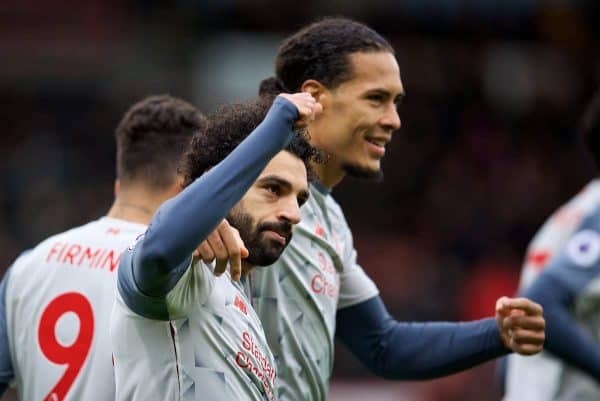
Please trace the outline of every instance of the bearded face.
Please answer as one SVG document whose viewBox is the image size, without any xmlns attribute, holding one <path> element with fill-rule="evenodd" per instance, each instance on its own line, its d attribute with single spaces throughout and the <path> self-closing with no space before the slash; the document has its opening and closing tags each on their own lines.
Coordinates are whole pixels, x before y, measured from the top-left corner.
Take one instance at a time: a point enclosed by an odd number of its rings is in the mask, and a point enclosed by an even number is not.
<svg viewBox="0 0 600 401">
<path fill-rule="evenodd" d="M 279 257 L 292 238 L 292 225 L 289 221 L 271 222 L 263 222 L 257 223 L 250 214 L 243 211 L 234 209 L 228 216 L 228 220 L 230 224 L 238 229 L 240 236 L 249 252 L 249 256 L 246 260 L 251 264 L 257 266 L 265 266 L 273 264 Z"/>
</svg>

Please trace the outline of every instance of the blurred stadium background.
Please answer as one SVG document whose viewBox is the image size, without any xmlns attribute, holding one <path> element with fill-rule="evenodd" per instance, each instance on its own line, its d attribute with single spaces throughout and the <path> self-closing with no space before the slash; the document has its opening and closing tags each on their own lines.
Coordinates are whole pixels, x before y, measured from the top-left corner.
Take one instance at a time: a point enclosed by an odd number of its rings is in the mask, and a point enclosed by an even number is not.
<svg viewBox="0 0 600 401">
<path fill-rule="evenodd" d="M 99 0 L 61 1 L 3 0 L 0 6 L 0 265 L 4 270 L 20 252 L 52 234 L 104 214 L 112 199 L 114 168 L 113 129 L 128 105 L 146 95 L 166 92 L 191 100 L 207 113 L 219 103 L 253 97 L 260 79 L 272 74 L 272 61 L 280 39 L 303 24 L 324 15 L 344 15 L 366 22 L 390 39 L 396 49 L 407 95 L 400 109 L 403 126 L 389 147 L 384 163 L 385 181 L 381 184 L 347 180 L 335 193 L 353 228 L 360 261 L 376 282 L 395 317 L 405 320 L 466 320 L 491 315 L 496 296 L 514 293 L 526 243 L 550 212 L 580 189 L 594 172 L 574 135 L 581 109 L 600 82 L 600 3 L 596 0 L 278 0 L 145 0 Z M 392 383 L 374 378 L 339 346 L 330 400 L 483 401 L 500 399 L 491 364 L 449 378 L 423 383 Z"/>
</svg>

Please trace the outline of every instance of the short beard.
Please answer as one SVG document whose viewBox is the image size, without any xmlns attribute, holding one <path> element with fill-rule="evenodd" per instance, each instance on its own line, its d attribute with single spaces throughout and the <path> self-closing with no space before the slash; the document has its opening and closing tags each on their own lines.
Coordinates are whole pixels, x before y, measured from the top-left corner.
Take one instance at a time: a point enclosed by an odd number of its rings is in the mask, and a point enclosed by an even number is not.
<svg viewBox="0 0 600 401">
<path fill-rule="evenodd" d="M 384 176 L 382 169 L 376 170 L 372 170 L 356 165 L 357 164 L 344 163 L 342 166 L 343 171 L 350 176 L 361 179 L 364 179 L 376 182 L 383 182 Z"/>
<path fill-rule="evenodd" d="M 247 213 L 232 211 L 227 218 L 231 225 L 238 229 L 240 236 L 249 252 L 249 256 L 244 260 L 254 266 L 267 266 L 273 264 L 279 257 L 291 239 L 292 233 L 292 226 L 290 222 L 272 223 L 262 223 L 254 228 L 254 219 Z M 283 235 L 286 239 L 285 245 L 278 242 L 261 239 L 261 234 L 266 230 L 273 230 Z"/>
</svg>

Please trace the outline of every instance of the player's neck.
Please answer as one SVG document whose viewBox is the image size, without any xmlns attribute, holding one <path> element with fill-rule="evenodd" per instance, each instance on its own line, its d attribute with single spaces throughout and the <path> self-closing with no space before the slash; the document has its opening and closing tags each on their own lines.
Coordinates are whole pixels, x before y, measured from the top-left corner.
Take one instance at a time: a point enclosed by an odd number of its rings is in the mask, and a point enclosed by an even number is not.
<svg viewBox="0 0 600 401">
<path fill-rule="evenodd" d="M 153 215 L 152 209 L 143 205 L 115 200 L 107 215 L 109 217 L 126 221 L 148 225 L 150 222 Z"/>
<path fill-rule="evenodd" d="M 338 165 L 335 161 L 330 159 L 326 163 L 322 164 L 313 164 L 312 166 L 319 179 L 319 182 L 329 190 L 331 190 L 342 181 L 346 174 L 342 167 Z"/>
<path fill-rule="evenodd" d="M 127 221 L 148 225 L 159 206 L 178 192 L 172 191 L 167 191 L 156 193 L 138 190 L 121 190 L 107 214 L 110 217 Z"/>
</svg>

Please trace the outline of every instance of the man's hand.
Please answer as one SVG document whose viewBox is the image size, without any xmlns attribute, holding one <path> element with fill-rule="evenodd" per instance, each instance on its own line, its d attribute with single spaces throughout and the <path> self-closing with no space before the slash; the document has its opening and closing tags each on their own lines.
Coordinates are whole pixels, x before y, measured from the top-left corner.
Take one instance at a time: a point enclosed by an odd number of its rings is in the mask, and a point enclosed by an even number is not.
<svg viewBox="0 0 600 401">
<path fill-rule="evenodd" d="M 227 220 L 223 220 L 219 225 L 208 237 L 205 241 L 203 241 L 193 253 L 194 257 L 201 258 L 204 262 L 209 263 L 216 259 L 216 265 L 214 271 L 215 275 L 219 276 L 225 272 L 228 262 L 230 267 L 230 273 L 233 280 L 239 281 L 241 277 L 241 259 L 248 257 L 249 253 L 244 244 L 239 234 L 238 230 L 230 225 Z"/>
<path fill-rule="evenodd" d="M 316 101 L 314 97 L 308 93 L 304 92 L 292 94 L 283 93 L 279 95 L 294 104 L 298 110 L 299 116 L 294 125 L 295 128 L 303 128 L 309 125 L 322 110 L 322 105 Z"/>
<path fill-rule="evenodd" d="M 543 308 L 538 304 L 526 298 L 515 298 L 501 297 L 496 304 L 496 319 L 502 341 L 506 347 L 514 352 L 524 355 L 534 355 L 542 350 L 545 337 L 545 321 L 543 317 Z"/>
</svg>

